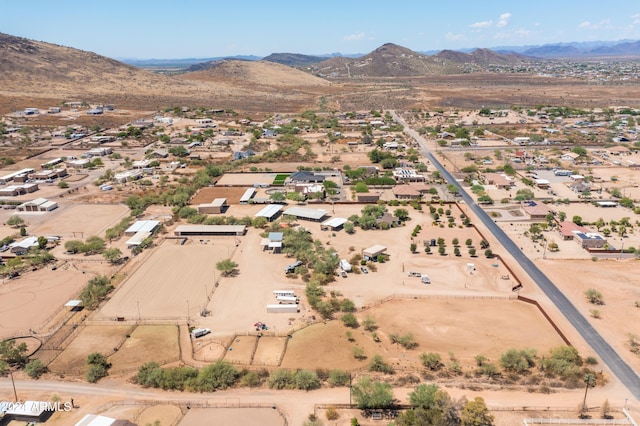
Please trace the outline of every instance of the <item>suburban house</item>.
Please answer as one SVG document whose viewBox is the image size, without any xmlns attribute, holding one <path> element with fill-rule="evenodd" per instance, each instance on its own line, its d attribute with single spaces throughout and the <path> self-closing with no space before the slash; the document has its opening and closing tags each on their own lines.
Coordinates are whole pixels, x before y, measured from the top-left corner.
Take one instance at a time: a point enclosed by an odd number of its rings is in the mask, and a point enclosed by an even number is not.
<svg viewBox="0 0 640 426">
<path fill-rule="evenodd" d="M 543 203 L 538 203 L 531 201 L 524 204 L 522 208 L 523 208 L 524 212 L 528 215 L 531 220 L 544 220 L 548 214 L 553 212 L 552 209 Z"/>
<path fill-rule="evenodd" d="M 397 185 L 392 188 L 392 192 L 397 200 L 418 200 L 422 195 L 420 191 L 409 185 Z"/>
<path fill-rule="evenodd" d="M 389 227 L 393 227 L 398 225 L 400 222 L 399 218 L 395 216 L 388 212 L 384 212 L 383 215 L 378 218 L 376 218 L 376 223 L 379 225 L 383 223 L 386 223 Z"/>
<path fill-rule="evenodd" d="M 589 233 L 588 229 L 582 226 L 578 225 L 573 222 L 569 221 L 564 221 L 559 224 L 558 230 L 564 240 L 571 240 L 575 238 L 575 233 Z"/>
<path fill-rule="evenodd" d="M 575 232 L 575 240 L 580 244 L 582 248 L 593 249 L 599 249 L 604 248 L 608 244 L 605 238 L 599 234 L 595 233 L 591 233 Z"/>
<path fill-rule="evenodd" d="M 27 253 L 31 247 L 38 247 L 38 236 L 32 236 L 24 239 L 18 242 L 11 243 L 9 246 L 11 252 L 19 256 Z"/>
<path fill-rule="evenodd" d="M 516 185 L 515 184 L 514 180 L 509 177 L 505 174 L 499 173 L 487 173 L 483 175 L 486 184 L 495 186 L 499 189 L 509 189 Z"/>
<path fill-rule="evenodd" d="M 318 183 L 322 184 L 325 180 L 327 178 L 323 175 L 316 174 L 312 172 L 304 171 L 300 171 L 293 173 L 289 176 L 288 180 L 290 184 L 303 183 Z"/>
<path fill-rule="evenodd" d="M 398 182 L 425 182 L 425 177 L 421 174 L 417 173 L 415 169 L 407 168 L 396 168 L 393 172 L 394 179 Z"/>
<path fill-rule="evenodd" d="M 573 152 L 569 152 L 561 155 L 560 160 L 565 161 L 570 161 L 572 162 L 576 160 L 579 156 L 580 155 Z"/>
<path fill-rule="evenodd" d="M 250 149 L 249 149 L 245 151 L 237 151 L 233 152 L 233 160 L 239 160 L 248 158 L 255 155 L 254 151 Z"/>
</svg>

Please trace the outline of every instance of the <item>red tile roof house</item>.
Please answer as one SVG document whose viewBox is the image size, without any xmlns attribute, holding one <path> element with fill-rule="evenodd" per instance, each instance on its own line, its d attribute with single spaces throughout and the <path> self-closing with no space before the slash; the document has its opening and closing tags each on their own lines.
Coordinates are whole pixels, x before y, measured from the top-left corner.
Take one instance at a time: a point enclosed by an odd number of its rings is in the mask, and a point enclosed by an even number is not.
<svg viewBox="0 0 640 426">
<path fill-rule="evenodd" d="M 525 204 L 523 207 L 524 212 L 533 220 L 541 220 L 545 219 L 548 214 L 552 213 L 552 209 L 546 205 L 542 203 L 533 203 L 529 204 Z"/>
<path fill-rule="evenodd" d="M 569 221 L 564 221 L 559 224 L 558 229 L 560 233 L 564 240 L 569 240 L 574 239 L 575 235 L 574 232 L 588 233 L 589 231 L 588 229 L 582 226 L 578 225 L 573 222 Z"/>
</svg>

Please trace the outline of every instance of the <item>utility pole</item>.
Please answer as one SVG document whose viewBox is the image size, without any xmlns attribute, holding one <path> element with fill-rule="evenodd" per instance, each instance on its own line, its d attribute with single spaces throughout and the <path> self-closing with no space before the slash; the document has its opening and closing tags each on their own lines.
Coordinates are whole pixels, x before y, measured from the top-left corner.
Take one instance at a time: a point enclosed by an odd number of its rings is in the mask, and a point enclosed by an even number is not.
<svg viewBox="0 0 640 426">
<path fill-rule="evenodd" d="M 9 372 L 11 379 L 14 395 L 14 401 L 17 402 L 18 402 L 17 392 L 16 390 L 15 383 L 13 375 L 13 372 L 11 368 L 9 368 Z"/>
</svg>

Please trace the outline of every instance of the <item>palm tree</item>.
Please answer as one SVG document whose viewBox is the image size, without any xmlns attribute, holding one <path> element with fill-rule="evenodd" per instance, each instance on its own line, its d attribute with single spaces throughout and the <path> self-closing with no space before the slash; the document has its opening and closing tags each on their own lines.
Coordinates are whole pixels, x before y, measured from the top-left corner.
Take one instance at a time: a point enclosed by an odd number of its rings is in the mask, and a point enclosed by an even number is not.
<svg viewBox="0 0 640 426">
<path fill-rule="evenodd" d="M 585 392 L 582 405 L 581 414 L 585 414 L 587 411 L 586 400 L 588 389 L 591 387 L 595 387 L 596 383 L 596 377 L 593 373 L 588 373 L 583 376 L 583 380 L 585 384 Z"/>
</svg>

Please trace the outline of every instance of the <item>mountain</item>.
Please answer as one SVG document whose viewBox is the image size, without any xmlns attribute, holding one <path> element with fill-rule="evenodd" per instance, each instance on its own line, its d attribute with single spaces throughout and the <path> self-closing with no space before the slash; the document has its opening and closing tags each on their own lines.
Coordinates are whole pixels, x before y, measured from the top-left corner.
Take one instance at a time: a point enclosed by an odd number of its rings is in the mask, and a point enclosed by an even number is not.
<svg viewBox="0 0 640 426">
<path fill-rule="evenodd" d="M 313 56 L 300 54 L 288 53 L 273 53 L 268 56 L 262 59 L 265 61 L 277 63 L 288 66 L 295 67 L 303 67 L 320 62 L 326 59 L 326 57 L 318 56 Z"/>
<path fill-rule="evenodd" d="M 581 58 L 583 59 L 609 57 L 640 57 L 640 41 L 623 41 L 621 42 L 600 42 L 578 43 L 567 43 L 549 44 L 541 46 L 531 47 L 522 52 L 524 55 L 542 58 Z"/>
<path fill-rule="evenodd" d="M 216 61 L 225 59 L 252 60 L 260 60 L 260 57 L 253 55 L 235 55 L 237 56 L 202 58 L 191 58 L 169 59 L 158 59 L 154 58 L 150 59 L 126 58 L 116 58 L 124 63 L 141 68 L 186 68 L 192 65 L 196 64 Z"/>
<path fill-rule="evenodd" d="M 302 71 L 271 62 L 259 61 L 223 61 L 209 70 L 181 74 L 176 76 L 161 75 L 92 53 L 71 48 L 12 36 L 0 32 L 0 112 L 4 113 L 31 106 L 54 106 L 68 100 L 115 104 L 116 108 L 149 110 L 153 111 L 166 106 L 185 105 L 209 105 L 245 111 L 293 111 L 309 109 L 324 92 L 330 83 Z M 103 119 L 112 119 L 115 115 L 105 115 Z"/>
<path fill-rule="evenodd" d="M 234 83 L 244 87 L 302 87 L 327 86 L 331 84 L 325 80 L 291 67 L 266 60 L 254 61 L 223 60 L 207 63 L 205 68 L 201 64 L 190 67 L 191 71 L 178 76 L 179 79 L 193 81 Z"/>
</svg>

